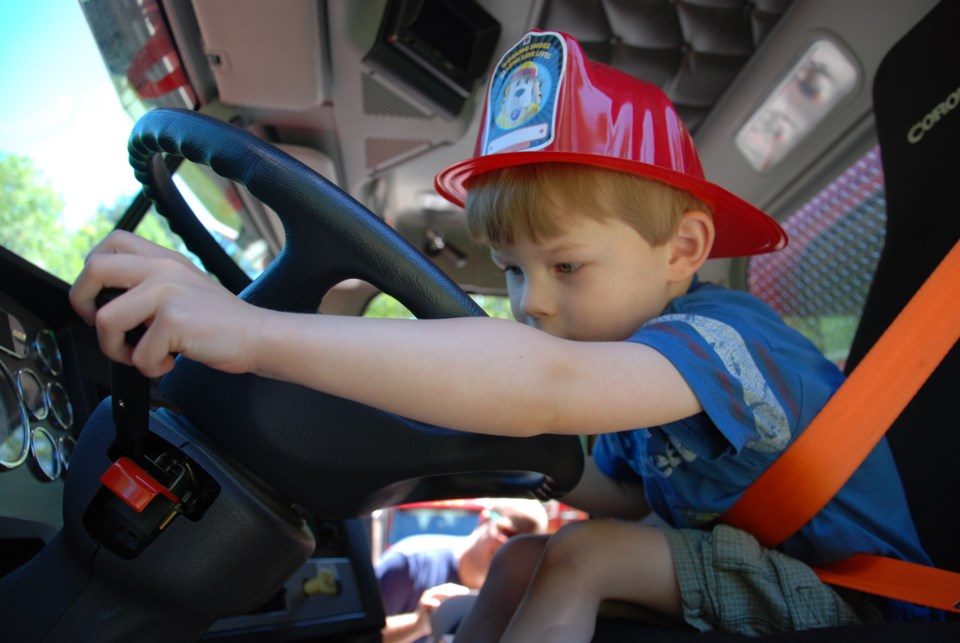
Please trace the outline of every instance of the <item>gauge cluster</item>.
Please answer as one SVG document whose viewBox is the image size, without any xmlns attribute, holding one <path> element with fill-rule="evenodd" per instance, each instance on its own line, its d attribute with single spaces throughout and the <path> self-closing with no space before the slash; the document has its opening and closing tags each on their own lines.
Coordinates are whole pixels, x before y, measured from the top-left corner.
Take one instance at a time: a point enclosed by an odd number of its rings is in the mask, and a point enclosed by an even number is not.
<svg viewBox="0 0 960 643">
<path fill-rule="evenodd" d="M 25 319 L 0 301 L 0 475 L 23 466 L 28 467 L 36 479 L 42 482 L 58 480 L 67 471 L 75 442 L 73 405 L 63 379 L 63 357 L 55 333 L 32 319 Z"/>
</svg>

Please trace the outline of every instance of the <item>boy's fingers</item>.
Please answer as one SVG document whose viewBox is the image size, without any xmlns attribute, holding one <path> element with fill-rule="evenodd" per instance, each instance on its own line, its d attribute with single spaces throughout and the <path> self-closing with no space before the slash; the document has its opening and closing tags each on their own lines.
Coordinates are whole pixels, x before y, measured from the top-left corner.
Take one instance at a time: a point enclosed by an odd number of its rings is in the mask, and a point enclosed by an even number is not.
<svg viewBox="0 0 960 643">
<path fill-rule="evenodd" d="M 87 266 L 70 291 L 70 300 L 77 312 L 88 322 L 96 326 L 102 350 L 109 358 L 130 364 L 132 347 L 126 344 L 127 332 L 143 324 L 148 325 L 155 316 L 160 299 L 155 292 L 155 288 L 144 282 L 153 274 L 164 270 L 163 261 L 130 254 L 100 254 L 89 259 Z M 97 309 L 97 299 L 107 289 L 117 289 L 123 292 Z M 159 353 L 160 357 L 153 357 L 151 352 L 146 353 L 157 361 L 163 361 L 168 352 L 155 349 L 154 353 Z M 160 337 L 162 343 L 167 339 Z"/>
<path fill-rule="evenodd" d="M 131 359 L 135 367 L 148 377 L 159 377 L 172 370 L 175 358 L 171 351 L 168 340 L 164 337 L 157 336 L 149 337 L 150 331 L 148 330 L 131 355 Z"/>
<path fill-rule="evenodd" d="M 87 258 L 103 254 L 134 254 L 146 257 L 167 258 L 175 258 L 186 261 L 185 257 L 175 251 L 162 247 L 135 234 L 120 230 L 112 232 L 93 248 Z"/>
<path fill-rule="evenodd" d="M 114 288 L 127 291 L 134 289 L 152 276 L 161 275 L 168 282 L 181 279 L 192 280 L 196 276 L 191 273 L 204 274 L 181 255 L 159 247 L 162 253 L 151 255 L 136 253 L 101 253 L 91 254 L 87 259 L 87 264 L 71 288 L 69 295 L 71 303 L 81 317 L 92 325 L 97 312 L 96 298 L 105 288 Z M 154 245 L 141 239 L 134 244 L 144 243 L 152 246 Z"/>
<path fill-rule="evenodd" d="M 97 314 L 96 297 L 104 288 L 114 288 L 128 290 L 142 281 L 148 276 L 150 268 L 149 262 L 136 255 L 126 254 L 96 254 L 88 257 L 86 266 L 69 291 L 70 302 L 79 315 L 89 324 L 93 325 Z"/>
<path fill-rule="evenodd" d="M 132 358 L 131 352 L 134 347 L 129 346 L 126 341 L 128 331 L 148 322 L 155 316 L 155 308 L 149 299 L 137 291 L 129 291 L 103 306 L 95 315 L 95 323 L 100 341 L 101 347 L 105 354 L 113 359 L 129 363 Z M 138 346 L 147 338 L 145 334 Z"/>
</svg>

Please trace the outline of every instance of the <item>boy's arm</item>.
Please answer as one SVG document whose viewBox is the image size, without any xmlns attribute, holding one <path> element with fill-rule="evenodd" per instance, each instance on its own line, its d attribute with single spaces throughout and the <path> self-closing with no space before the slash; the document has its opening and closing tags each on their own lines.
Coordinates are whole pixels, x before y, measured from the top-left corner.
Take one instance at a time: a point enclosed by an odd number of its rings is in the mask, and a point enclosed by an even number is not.
<svg viewBox="0 0 960 643">
<path fill-rule="evenodd" d="M 642 485 L 618 481 L 610 478 L 600 471 L 592 457 L 586 456 L 583 475 L 575 488 L 567 494 L 560 498 L 561 501 L 596 516 L 636 520 L 646 517 L 651 511 L 645 497 Z"/>
<path fill-rule="evenodd" d="M 172 352 L 227 372 L 249 372 L 302 385 L 427 423 L 478 433 L 525 436 L 547 433 L 599 433 L 660 424 L 689 416 L 701 410 L 697 399 L 675 368 L 661 354 L 644 346 L 622 342 L 585 342 L 562 340 L 512 321 L 487 318 L 464 318 L 441 320 L 391 320 L 284 313 L 257 308 L 233 296 L 179 255 L 131 235 L 114 233 L 98 246 L 71 291 L 71 302 L 85 321 L 96 324 L 101 346 L 110 358 L 135 366 L 149 376 L 160 376 L 173 368 Z M 106 286 L 128 291 L 96 312 L 93 299 Z M 124 344 L 124 332 L 144 322 L 149 329 L 134 350 Z"/>
</svg>

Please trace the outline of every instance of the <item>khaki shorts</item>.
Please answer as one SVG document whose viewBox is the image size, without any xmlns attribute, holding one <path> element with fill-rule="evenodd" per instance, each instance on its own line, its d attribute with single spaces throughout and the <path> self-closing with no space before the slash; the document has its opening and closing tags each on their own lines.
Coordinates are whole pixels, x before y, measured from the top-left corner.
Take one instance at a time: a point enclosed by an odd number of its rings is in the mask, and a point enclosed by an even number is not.
<svg viewBox="0 0 960 643">
<path fill-rule="evenodd" d="M 866 594 L 831 587 L 821 582 L 808 565 L 778 551 L 762 547 L 752 535 L 723 524 L 710 531 L 665 528 L 680 587 L 685 621 L 697 630 L 727 632 L 754 635 L 883 620 Z"/>
</svg>

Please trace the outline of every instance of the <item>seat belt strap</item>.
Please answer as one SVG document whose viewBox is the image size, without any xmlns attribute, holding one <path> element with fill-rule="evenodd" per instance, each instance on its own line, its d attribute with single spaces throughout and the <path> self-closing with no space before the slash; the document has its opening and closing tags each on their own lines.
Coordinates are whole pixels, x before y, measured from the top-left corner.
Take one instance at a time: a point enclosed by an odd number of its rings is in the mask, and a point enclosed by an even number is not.
<svg viewBox="0 0 960 643">
<path fill-rule="evenodd" d="M 960 614 L 960 574 L 949 571 L 887 557 L 863 554 L 859 554 L 847 559 L 812 569 L 822 581 L 828 584 L 857 590 L 889 598 L 922 605 Z"/>
<path fill-rule="evenodd" d="M 743 494 L 730 510 L 717 520 L 750 532 L 766 547 L 774 547 L 795 533 L 827 504 L 864 460 L 960 337 L 960 299 L 955 288 L 960 281 L 960 242 L 957 242 L 803 433 Z M 960 600 L 960 574 L 952 574 L 955 578 L 948 584 L 953 596 L 946 596 L 937 603 L 953 605 Z M 866 568 L 852 564 L 835 571 Z M 920 600 L 900 597 L 916 603 Z"/>
<path fill-rule="evenodd" d="M 960 246 L 958 242 L 801 435 L 742 495 L 720 520 L 750 532 L 766 547 L 776 546 L 795 533 L 825 506 L 868 455 L 960 336 L 960 299 L 956 287 L 960 280 Z"/>
</svg>

